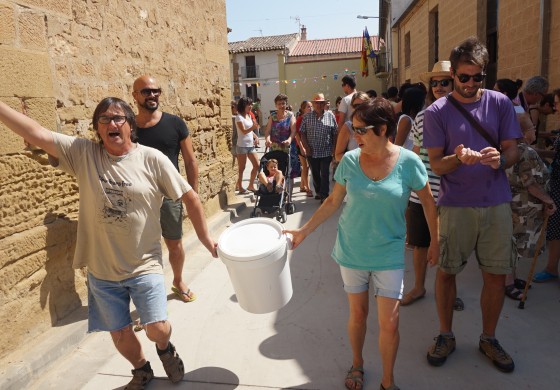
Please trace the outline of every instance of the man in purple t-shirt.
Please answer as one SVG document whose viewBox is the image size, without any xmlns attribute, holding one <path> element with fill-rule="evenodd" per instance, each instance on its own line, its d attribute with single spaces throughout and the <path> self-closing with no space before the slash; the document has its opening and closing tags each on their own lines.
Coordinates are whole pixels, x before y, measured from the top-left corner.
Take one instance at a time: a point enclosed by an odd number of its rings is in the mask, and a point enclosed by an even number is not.
<svg viewBox="0 0 560 390">
<path fill-rule="evenodd" d="M 480 351 L 490 358 L 498 369 L 508 373 L 514 369 L 514 362 L 495 339 L 495 332 L 504 300 L 504 282 L 506 274 L 510 273 L 513 265 L 512 244 L 511 195 L 505 169 L 518 161 L 517 138 L 523 137 L 515 115 L 513 105 L 505 95 L 481 88 L 488 59 L 488 51 L 475 37 L 471 37 L 452 50 L 450 57 L 451 67 L 450 74 L 454 82 L 454 89 L 451 95 L 486 130 L 493 142 L 486 140 L 447 97 L 440 98 L 425 111 L 424 126 L 424 146 L 428 151 L 431 166 L 434 172 L 442 177 L 438 203 L 440 222 L 440 255 L 435 288 L 440 327 L 440 333 L 427 355 L 428 362 L 436 367 L 442 365 L 455 348 L 455 338 L 452 330 L 453 306 L 456 296 L 456 276 L 463 268 L 474 250 L 483 276 L 481 303 L 483 324 L 479 344 Z"/>
</svg>

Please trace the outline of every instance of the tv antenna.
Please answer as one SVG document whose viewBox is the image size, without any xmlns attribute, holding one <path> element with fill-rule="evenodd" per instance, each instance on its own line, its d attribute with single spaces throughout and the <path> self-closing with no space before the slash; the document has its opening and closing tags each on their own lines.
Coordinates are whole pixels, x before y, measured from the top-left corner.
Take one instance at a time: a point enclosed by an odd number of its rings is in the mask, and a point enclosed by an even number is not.
<svg viewBox="0 0 560 390">
<path fill-rule="evenodd" d="M 251 30 L 254 31 L 259 31 L 260 33 L 261 38 L 263 36 L 263 32 L 262 27 L 261 29 Z"/>
<path fill-rule="evenodd" d="M 293 16 L 295 17 L 290 16 L 290 19 L 294 19 L 295 21 L 298 25 L 298 31 L 301 30 L 301 20 L 299 16 Z"/>
</svg>

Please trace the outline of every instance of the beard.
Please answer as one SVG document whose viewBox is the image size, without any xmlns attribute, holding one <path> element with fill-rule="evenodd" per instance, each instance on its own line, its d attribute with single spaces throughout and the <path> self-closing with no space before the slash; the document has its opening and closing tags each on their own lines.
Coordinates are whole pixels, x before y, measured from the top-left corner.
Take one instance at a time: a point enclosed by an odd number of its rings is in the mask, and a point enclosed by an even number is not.
<svg viewBox="0 0 560 390">
<path fill-rule="evenodd" d="M 156 100 L 150 99 L 152 100 L 145 100 L 144 103 L 141 103 L 140 106 L 149 111 L 152 112 L 156 111 L 159 107 L 159 102 Z"/>
<path fill-rule="evenodd" d="M 476 96 L 480 88 L 480 85 L 479 85 L 468 90 L 466 88 L 468 87 L 464 87 L 459 85 L 454 85 L 454 89 L 458 94 L 464 98 L 468 99 L 472 98 Z"/>
</svg>

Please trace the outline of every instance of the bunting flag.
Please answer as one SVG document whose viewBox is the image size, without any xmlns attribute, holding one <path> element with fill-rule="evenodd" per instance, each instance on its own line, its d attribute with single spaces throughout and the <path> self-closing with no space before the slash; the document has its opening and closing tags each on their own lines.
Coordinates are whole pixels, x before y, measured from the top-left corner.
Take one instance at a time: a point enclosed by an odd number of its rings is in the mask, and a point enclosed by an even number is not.
<svg viewBox="0 0 560 390">
<path fill-rule="evenodd" d="M 369 46 L 369 44 L 366 39 L 367 27 L 364 30 L 362 38 L 361 57 L 361 59 L 360 64 L 362 77 L 368 77 L 369 73 L 368 63 L 367 60 L 367 56 L 368 54 L 367 49 Z"/>
</svg>

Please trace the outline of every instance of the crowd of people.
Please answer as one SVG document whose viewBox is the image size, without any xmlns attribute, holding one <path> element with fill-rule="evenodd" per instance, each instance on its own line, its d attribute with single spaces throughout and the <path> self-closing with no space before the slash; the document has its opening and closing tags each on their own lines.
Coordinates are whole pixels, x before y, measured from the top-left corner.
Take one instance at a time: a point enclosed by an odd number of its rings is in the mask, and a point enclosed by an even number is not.
<svg viewBox="0 0 560 390">
<path fill-rule="evenodd" d="M 322 92 L 301 103 L 292 140 L 303 168 L 301 190 L 312 197 L 310 182 L 321 205 L 301 228 L 285 231 L 293 235 L 294 250 L 314 230 L 344 204 L 332 257 L 338 262 L 349 305 L 348 334 L 354 359 L 344 381 L 347 389 L 362 389 L 364 377 L 362 352 L 368 311 L 370 283 L 376 297 L 379 322 L 379 346 L 383 368 L 381 389 L 396 389 L 393 371 L 398 345 L 398 315 L 400 306 L 410 305 L 426 295 L 425 282 L 428 264 L 436 267 L 435 297 L 440 329 L 425 357 L 431 365 L 441 366 L 455 349 L 455 336 L 453 332 L 453 311 L 464 309 L 464 303 L 457 296 L 456 275 L 463 270 L 473 252 L 482 274 L 481 306 L 482 322 L 479 348 L 501 372 L 512 372 L 515 367 L 514 361 L 497 340 L 496 331 L 505 296 L 521 301 L 527 282 L 514 274 L 518 259 L 535 257 L 536 245 L 546 218 L 549 256 L 546 268 L 534 276 L 533 283 L 557 280 L 560 255 L 560 213 L 556 213 L 560 198 L 560 142 L 545 127 L 544 118 L 559 109 L 560 88 L 549 94 L 547 78 L 535 76 L 526 81 L 499 79 L 492 88 L 483 88 L 489 53 L 483 44 L 471 37 L 454 48 L 448 61 L 438 61 L 431 71 L 418 75 L 421 82 L 392 87 L 378 99 L 376 91 L 360 92 L 352 76 L 342 78 L 343 97 L 336 98 L 336 106 L 330 112 Z M 414 282 L 410 292 L 403 291 L 405 245 L 413 251 Z M 335 184 L 331 186 L 329 178 L 330 170 Z M 311 181 L 307 173 L 307 166 L 311 167 Z"/>
<path fill-rule="evenodd" d="M 232 152 L 239 168 L 235 191 L 242 195 L 253 191 L 282 192 L 300 176 L 300 191 L 318 200 L 318 209 L 300 228 L 284 231 L 291 234 L 294 249 L 342 206 L 332 257 L 338 264 L 349 305 L 348 332 L 353 360 L 343 382 L 349 390 L 364 388 L 364 348 L 371 288 L 376 299 L 382 372 L 380 390 L 398 390 L 393 372 L 399 345 L 399 310 L 425 296 L 427 265 L 436 266 L 435 296 L 440 329 L 425 357 L 432 366 L 442 366 L 454 350 L 453 311 L 462 309 L 463 302 L 457 298 L 456 278 L 474 252 L 483 278 L 480 303 L 483 322 L 478 347 L 501 372 L 512 372 L 516 365 L 495 337 L 505 296 L 521 301 L 526 283 L 514 273 L 519 258 L 538 256 L 537 239 L 545 233 L 549 252 L 546 268 L 535 275 L 533 282 L 558 281 L 560 252 L 560 141 L 544 127 L 544 118 L 560 108 L 560 88 L 550 93 L 547 79 L 538 75 L 525 81 L 500 79 L 492 89 L 483 88 L 489 56 L 485 46 L 472 36 L 453 49 L 448 60 L 436 63 L 431 71 L 419 75 L 421 82 L 391 88 L 379 98 L 376 91 L 360 92 L 352 75 L 341 78 L 344 97 L 338 98 L 332 111 L 323 93 L 317 92 L 294 113 L 284 93 L 274 98 L 275 108 L 262 129 L 266 148 L 288 153 L 291 170 L 284 176 L 275 160 L 267 161 L 268 175 L 259 174 L 258 150 L 261 115 L 259 103 L 245 97 L 231 103 L 233 125 Z M 143 330 L 154 344 L 170 381 L 179 382 L 185 373 L 183 363 L 171 341 L 171 325 L 167 320 L 160 237 L 164 238 L 174 276 L 172 290 L 184 303 L 197 299 L 182 278 L 185 255 L 181 238 L 184 205 L 199 239 L 213 257 L 217 257 L 217 245 L 208 232 L 198 192 L 198 168 L 188 128 L 180 118 L 159 110 L 160 87 L 156 79 L 146 74 L 135 80 L 132 92 L 139 114 L 120 98 L 104 98 L 95 109 L 92 121 L 98 140 L 90 140 L 49 131 L 30 118 L 0 102 L 0 121 L 30 144 L 38 146 L 49 154 L 50 164 L 76 177 L 80 187 L 79 219 L 74 267 L 88 267 L 89 331 L 108 331 L 118 352 L 131 363 L 133 377 L 126 389 L 142 389 L 153 377 L 153 372 L 134 330 Z M 405 245 L 413 249 L 414 285 L 404 294 Z M 134 329 L 129 307 L 131 299 L 139 314 L 139 327 Z M 247 159 L 252 164 L 248 188 L 242 186 Z M 182 155 L 187 180 L 180 174 L 178 154 Z"/>
</svg>

